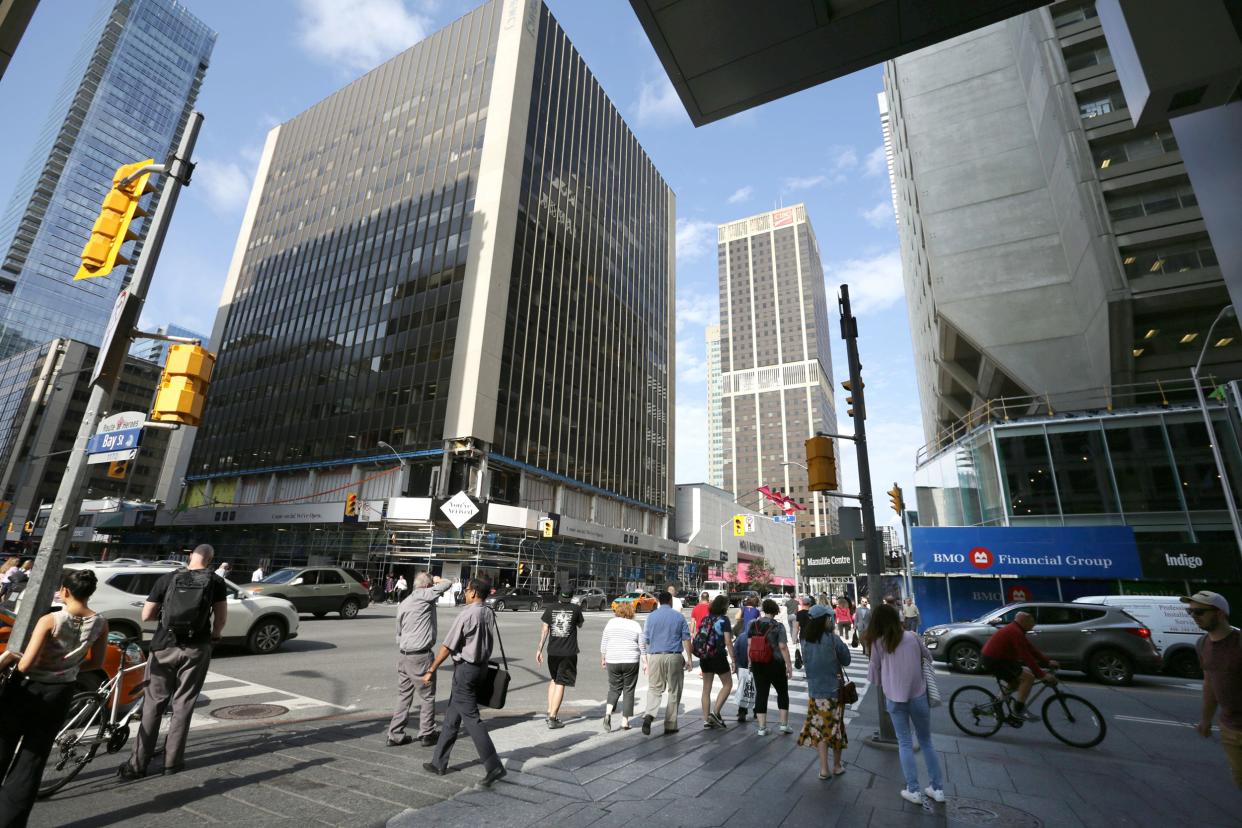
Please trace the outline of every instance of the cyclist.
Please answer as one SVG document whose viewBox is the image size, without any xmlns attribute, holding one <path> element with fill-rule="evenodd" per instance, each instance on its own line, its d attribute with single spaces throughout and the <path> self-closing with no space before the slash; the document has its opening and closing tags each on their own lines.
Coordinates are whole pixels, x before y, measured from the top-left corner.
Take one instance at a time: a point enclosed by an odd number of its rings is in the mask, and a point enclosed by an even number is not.
<svg viewBox="0 0 1242 828">
<path fill-rule="evenodd" d="M 1018 612 L 1012 622 L 998 630 L 985 644 L 982 650 L 982 665 L 985 671 L 989 672 L 1007 685 L 1010 692 L 1014 692 L 1013 711 L 1019 718 L 1010 720 L 1011 725 L 1020 726 L 1024 720 L 1035 720 L 1026 709 L 1025 703 L 1036 679 L 1041 680 L 1050 685 L 1058 683 L 1054 674 L 1044 672 L 1042 668 L 1056 669 L 1060 666 L 1057 662 L 1048 658 L 1031 643 L 1026 635 L 1035 625 L 1034 617 L 1028 612 Z"/>
</svg>

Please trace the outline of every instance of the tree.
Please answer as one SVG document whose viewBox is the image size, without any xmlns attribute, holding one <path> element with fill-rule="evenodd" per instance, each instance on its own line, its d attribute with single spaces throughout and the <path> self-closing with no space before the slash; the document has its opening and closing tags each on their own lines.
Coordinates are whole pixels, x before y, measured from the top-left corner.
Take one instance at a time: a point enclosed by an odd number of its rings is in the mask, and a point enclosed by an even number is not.
<svg viewBox="0 0 1242 828">
<path fill-rule="evenodd" d="M 726 569 L 723 574 L 729 591 L 733 592 L 737 591 L 740 584 L 737 566 L 733 566 Z"/>
<path fill-rule="evenodd" d="M 759 558 L 749 563 L 749 581 L 751 588 L 763 595 L 769 592 L 774 578 L 774 567 L 764 558 Z"/>
</svg>

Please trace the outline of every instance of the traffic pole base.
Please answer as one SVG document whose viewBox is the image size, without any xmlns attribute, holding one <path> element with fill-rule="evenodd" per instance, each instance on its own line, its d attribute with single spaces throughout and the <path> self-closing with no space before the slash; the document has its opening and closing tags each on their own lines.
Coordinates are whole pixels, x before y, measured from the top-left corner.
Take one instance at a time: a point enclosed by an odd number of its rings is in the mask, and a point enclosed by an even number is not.
<svg viewBox="0 0 1242 828">
<path fill-rule="evenodd" d="M 896 750 L 900 747 L 898 741 L 894 738 L 886 738 L 878 731 L 874 731 L 873 733 L 864 738 L 864 743 L 873 747 L 885 750 Z M 916 743 L 914 746 L 914 752 L 919 752 L 920 746 Z"/>
</svg>

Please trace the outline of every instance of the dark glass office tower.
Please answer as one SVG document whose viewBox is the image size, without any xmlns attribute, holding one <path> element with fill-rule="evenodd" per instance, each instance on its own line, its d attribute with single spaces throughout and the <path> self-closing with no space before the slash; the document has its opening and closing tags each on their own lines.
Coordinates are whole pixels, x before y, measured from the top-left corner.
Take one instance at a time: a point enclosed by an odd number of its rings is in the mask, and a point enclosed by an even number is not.
<svg viewBox="0 0 1242 828">
<path fill-rule="evenodd" d="M 221 344 L 213 384 L 188 467 L 189 502 L 267 498 L 324 491 L 394 461 L 389 446 L 411 463 L 405 484 L 379 494 L 444 497 L 463 489 L 480 501 L 519 505 L 664 538 L 671 499 L 674 195 L 551 14 L 539 1 L 492 0 L 272 131 L 267 142 L 212 340 Z"/>
<path fill-rule="evenodd" d="M 129 278 L 129 267 L 116 268 L 110 276 L 74 282 L 80 255 L 117 167 L 152 157 L 162 162 L 177 144 L 204 77 L 217 35 L 176 0 L 115 0 L 100 9 L 60 91 L 0 222 L 0 359 L 43 344 L 56 337 L 69 337 L 98 346 L 116 297 Z M 135 260 L 143 242 L 132 246 Z M 158 194 L 149 201 L 153 212 Z M 142 222 L 133 229 L 143 233 Z"/>
</svg>

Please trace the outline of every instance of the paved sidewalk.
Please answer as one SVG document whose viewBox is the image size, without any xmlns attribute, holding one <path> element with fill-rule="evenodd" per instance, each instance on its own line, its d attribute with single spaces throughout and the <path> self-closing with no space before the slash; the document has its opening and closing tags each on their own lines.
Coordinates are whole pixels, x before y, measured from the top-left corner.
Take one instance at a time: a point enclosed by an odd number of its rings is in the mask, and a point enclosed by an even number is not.
<svg viewBox="0 0 1242 828">
<path fill-rule="evenodd" d="M 863 744 L 863 735 L 874 729 L 874 706 L 869 704 L 849 729 L 848 772 L 832 781 L 819 781 L 814 751 L 796 746 L 796 735 L 756 737 L 753 724 L 706 732 L 697 713 L 683 712 L 680 733 L 662 737 L 659 721 L 648 738 L 638 730 L 604 734 L 594 707 L 560 731 L 548 731 L 536 711 L 484 714 L 510 774 L 490 791 L 476 788 L 483 774 L 468 738 L 459 740 L 448 776 L 438 778 L 421 770 L 431 751 L 414 745 L 390 749 L 383 745 L 384 716 L 369 714 L 246 730 L 213 729 L 192 734 L 185 773 L 117 785 L 113 774 L 125 754 L 98 757 L 70 787 L 34 808 L 32 826 L 183 826 L 228 823 L 232 825 L 451 826 L 678 826 L 939 826 L 994 825 L 1068 828 L 1162 824 L 1236 825 L 1242 799 L 1233 789 L 1218 743 L 1172 741 L 1157 757 L 1138 751 L 1122 737 L 1087 752 L 1064 747 L 1025 730 L 981 741 L 944 732 L 947 717 L 934 719 L 935 743 L 946 771 L 949 803 L 924 809 L 899 799 L 901 773 L 896 752 Z"/>
</svg>

